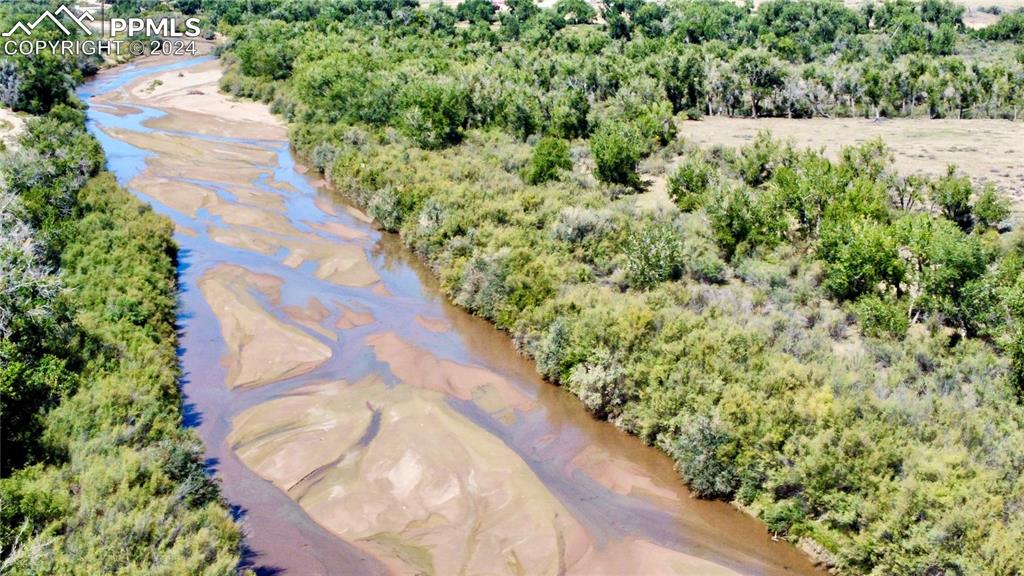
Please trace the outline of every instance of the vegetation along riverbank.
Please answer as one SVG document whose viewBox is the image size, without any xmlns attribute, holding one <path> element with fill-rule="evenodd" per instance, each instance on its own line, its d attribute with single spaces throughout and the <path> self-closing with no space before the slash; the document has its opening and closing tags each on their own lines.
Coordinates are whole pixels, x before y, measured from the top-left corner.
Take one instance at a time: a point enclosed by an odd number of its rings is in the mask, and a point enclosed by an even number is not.
<svg viewBox="0 0 1024 576">
<path fill-rule="evenodd" d="M 0 406 L 3 433 L 2 474 L 0 481 L 0 571 L 11 574 L 234 574 L 240 558 L 241 535 L 219 495 L 218 486 L 204 472 L 201 443 L 183 427 L 175 333 L 176 253 L 171 224 L 124 190 L 104 168 L 104 154 L 97 141 L 85 131 L 85 117 L 71 89 L 96 68 L 88 61 L 45 57 L 3 60 L 4 105 L 26 114 L 18 134 L 0 154 Z M 4 3 L 0 27 L 43 9 L 40 3 Z"/>
<path fill-rule="evenodd" d="M 693 494 L 734 503 L 841 574 L 1022 574 L 1024 569 L 1024 248 L 1020 167 L 1024 164 L 1024 11 L 992 7 L 968 27 L 965 8 L 945 0 L 892 0 L 855 6 L 832 0 L 719 1 L 559 0 L 546 8 L 524 0 L 421 4 L 413 0 L 116 0 L 110 12 L 125 17 L 172 11 L 196 14 L 224 35 L 222 90 L 262 101 L 288 121 L 294 151 L 425 261 L 452 302 L 505 330 L 546 379 L 572 392 L 589 411 L 668 453 Z M 117 184 L 72 90 L 102 63 L 91 59 L 43 55 L 0 57 L 0 340 L 0 571 L 16 574 L 229 574 L 239 571 L 243 535 L 204 465 L 202 443 L 184 425 L 176 328 L 177 258 L 172 225 Z M 252 287 L 275 280 L 223 265 L 197 287 L 236 332 L 220 333 L 236 366 L 224 384 L 241 391 L 297 374 L 332 357 L 333 349 L 295 328 L 314 355 L 305 366 L 275 368 L 246 339 L 290 321 L 259 310 Z M 372 422 L 396 394 L 381 379 L 366 379 L 352 389 L 364 402 L 339 402 L 328 384 L 307 386 L 303 396 L 249 407 L 229 437 L 250 467 L 271 476 L 281 455 L 255 443 L 269 421 L 281 445 L 290 447 L 295 405 L 334 426 L 350 413 Z M 970 153 L 984 156 L 985 171 L 936 168 L 931 150 L 890 150 L 884 137 L 852 135 L 827 152 L 756 130 L 767 120 L 782 133 L 799 121 L 821 133 L 831 127 L 939 125 L 1006 136 L 998 149 L 974 135 Z M 364 287 L 379 280 L 368 249 L 341 251 L 316 235 L 317 277 Z M 174 148 L 179 164 L 202 152 L 208 171 L 193 176 L 240 178 L 224 157 L 245 144 L 206 143 Z M 519 482 L 511 494 L 543 493 L 510 449 L 517 473 L 496 475 L 484 459 L 462 462 L 464 477 Z M 376 357 L 415 381 L 414 357 L 398 338 L 372 338 Z M 374 524 L 316 509 L 335 534 L 381 535 Z M 3 2 L 0 29 L 35 17 L 52 3 Z M 465 442 L 476 431 L 444 404 L 450 420 L 427 431 Z M 153 198 L 175 198 L 172 180 L 151 178 L 138 188 Z M 714 125 L 760 123 L 734 147 Z M 383 483 L 376 493 L 347 493 L 354 502 L 400 504 Z M 543 537 L 552 552 L 533 565 L 560 567 L 562 539 Z M 111 134 L 143 144 L 189 140 L 112 130 Z M 424 392 L 405 392 L 410 419 L 422 417 Z M 562 519 L 561 500 L 537 496 L 528 502 Z M 277 153 L 260 149 L 249 171 L 248 185 Z M 280 474 L 293 487 L 309 477 L 293 464 Z M 473 531 L 484 516 L 471 506 L 459 521 Z M 461 547 L 453 545 L 442 566 L 464 565 Z M 238 204 L 220 214 L 248 227 Z M 163 126 L 185 126 L 188 112 L 178 110 Z M 311 494 L 333 499 L 338 493 L 325 483 Z M 376 443 L 401 453 L 406 440 Z M 530 519 L 515 528 L 538 537 Z M 161 84 L 141 90 L 157 100 Z"/>
<path fill-rule="evenodd" d="M 905 574 L 944 573 L 1013 574 L 1024 570 L 1024 485 L 1019 474 L 1024 457 L 1024 246 L 1003 190 L 973 182 L 955 170 L 935 176 L 901 174 L 882 140 L 847 148 L 831 159 L 762 134 L 738 150 L 690 145 L 678 121 L 709 114 L 756 117 L 885 116 L 1017 119 L 1023 90 L 1018 11 L 977 32 L 962 26 L 963 9 L 947 2 L 891 2 L 853 9 L 836 2 L 764 2 L 755 9 L 726 2 L 609 2 L 599 10 L 567 0 L 545 10 L 521 0 L 497 14 L 489 2 L 470 0 L 454 8 L 397 2 L 209 4 L 210 16 L 231 39 L 224 56 L 231 69 L 221 86 L 235 94 L 262 99 L 292 122 L 292 143 L 314 166 L 429 263 L 453 301 L 508 331 L 548 379 L 572 390 L 591 411 L 672 454 L 687 485 L 701 496 L 731 500 L 761 518 L 777 535 L 797 541 L 844 573 Z M 665 189 L 672 203 L 642 204 L 637 194 L 653 185 L 641 169 L 657 163 L 670 167 Z"/>
</svg>

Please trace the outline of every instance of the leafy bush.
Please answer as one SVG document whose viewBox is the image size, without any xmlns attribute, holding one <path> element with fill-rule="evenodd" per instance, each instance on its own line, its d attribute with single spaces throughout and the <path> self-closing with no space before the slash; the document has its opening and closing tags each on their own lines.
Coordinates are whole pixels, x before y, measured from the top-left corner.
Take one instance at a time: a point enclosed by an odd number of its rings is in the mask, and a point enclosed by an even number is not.
<svg viewBox="0 0 1024 576">
<path fill-rule="evenodd" d="M 972 208 L 973 215 L 978 226 L 983 229 L 996 227 L 1010 216 L 1010 205 L 1008 199 L 998 193 L 992 185 L 986 185 L 979 194 Z"/>
<path fill-rule="evenodd" d="M 972 186 L 969 179 L 964 176 L 958 176 L 955 172 L 955 168 L 950 166 L 946 175 L 935 182 L 932 187 L 931 192 L 932 201 L 937 205 L 943 216 L 952 221 L 965 230 L 970 230 L 972 223 L 972 215 L 970 205 Z"/>
<path fill-rule="evenodd" d="M 788 223 L 783 212 L 776 205 L 776 198 L 767 193 L 754 191 L 742 184 L 736 185 L 716 196 L 707 208 L 715 240 L 724 253 L 727 260 L 731 260 L 738 254 L 745 253 L 760 246 L 772 247 L 780 241 Z"/>
<path fill-rule="evenodd" d="M 629 286 L 638 289 L 646 289 L 666 280 L 680 277 L 683 268 L 681 236 L 673 224 L 668 222 L 659 222 L 643 226 L 628 242 L 625 249 L 625 277 Z"/>
<path fill-rule="evenodd" d="M 525 180 L 531 184 L 539 184 L 556 178 L 560 170 L 568 170 L 572 168 L 572 163 L 569 153 L 569 147 L 564 141 L 556 138 L 547 137 L 541 139 L 534 149 L 529 166 L 526 171 Z"/>
<path fill-rule="evenodd" d="M 680 210 L 688 212 L 702 207 L 706 196 L 714 183 L 715 171 L 713 167 L 709 165 L 705 159 L 698 155 L 687 155 L 668 180 L 668 193 Z"/>
<path fill-rule="evenodd" d="M 681 474 L 692 491 L 698 496 L 713 498 L 729 498 L 737 488 L 738 478 L 733 467 L 731 455 L 728 453 L 732 447 L 733 440 L 721 427 L 709 418 L 703 416 L 696 418 L 683 427 L 676 443 L 673 454 Z"/>
<path fill-rule="evenodd" d="M 854 306 L 858 320 L 865 334 L 869 336 L 878 337 L 886 336 L 900 338 L 906 335 L 910 322 L 909 311 L 905 303 L 891 297 L 884 297 L 874 294 L 869 294 L 860 298 Z"/>
<path fill-rule="evenodd" d="M 233 49 L 240 59 L 242 72 L 249 76 L 274 80 L 280 80 L 291 75 L 293 64 L 299 49 L 295 39 L 301 30 L 295 24 L 277 20 L 260 20 L 249 23 L 237 31 L 239 35 L 235 40 Z"/>
<path fill-rule="evenodd" d="M 456 7 L 456 14 L 459 19 L 475 23 L 483 22 L 486 23 L 493 21 L 496 9 L 493 3 L 487 0 L 465 0 Z"/>
<path fill-rule="evenodd" d="M 786 535 L 792 528 L 797 525 L 804 519 L 805 515 L 800 505 L 797 501 L 791 499 L 777 502 L 764 511 L 761 517 L 765 522 L 770 532 L 776 535 Z"/>
<path fill-rule="evenodd" d="M 575 365 L 571 371 L 566 384 L 570 391 L 577 395 L 591 412 L 600 417 L 607 417 L 618 413 L 625 402 L 624 372 L 619 361 L 609 355 L 607 351 L 599 351 L 591 361 Z"/>
<path fill-rule="evenodd" d="M 557 13 L 565 19 L 567 23 L 575 25 L 592 23 L 597 18 L 597 13 L 591 5 L 584 0 L 559 0 L 555 4 L 554 8 Z"/>
<path fill-rule="evenodd" d="M 700 282 L 715 284 L 719 284 L 725 282 L 728 277 L 729 271 L 727 264 L 715 253 L 710 250 L 702 250 L 698 251 L 688 251 L 688 255 L 685 260 L 685 267 L 688 274 L 694 279 Z"/>
<path fill-rule="evenodd" d="M 1024 10 L 1019 9 L 1014 11 L 1004 13 L 997 22 L 989 26 L 980 29 L 975 33 L 979 36 L 988 40 L 1012 40 L 1018 42 L 1024 41 Z"/>
<path fill-rule="evenodd" d="M 422 148 L 433 149 L 458 142 L 461 137 L 462 129 L 468 113 L 465 90 L 453 83 L 440 83 L 425 80 L 409 82 L 402 90 L 398 99 L 399 112 L 398 125 L 404 134 Z"/>
<path fill-rule="evenodd" d="M 571 206 L 562 209 L 559 213 L 553 229 L 553 234 L 556 239 L 572 244 L 580 244 L 590 237 L 601 235 L 612 230 L 611 213 L 606 211 L 598 211 Z"/>
<path fill-rule="evenodd" d="M 373 197 L 369 204 L 368 214 L 373 218 L 386 230 L 394 232 L 400 228 L 404 218 L 404 214 L 401 203 L 401 198 L 397 192 L 392 188 L 388 187 L 381 190 L 373 195 Z"/>
<path fill-rule="evenodd" d="M 590 148 L 596 164 L 597 176 L 605 182 L 638 188 L 642 185 L 636 168 L 644 150 L 644 146 L 639 133 L 631 124 L 605 123 L 600 126 L 590 139 Z"/>
</svg>

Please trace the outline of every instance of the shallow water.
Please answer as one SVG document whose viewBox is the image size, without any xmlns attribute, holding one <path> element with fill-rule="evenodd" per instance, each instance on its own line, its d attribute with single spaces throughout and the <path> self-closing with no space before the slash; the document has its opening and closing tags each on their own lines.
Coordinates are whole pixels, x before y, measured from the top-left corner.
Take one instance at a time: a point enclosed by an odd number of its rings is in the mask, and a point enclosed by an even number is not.
<svg viewBox="0 0 1024 576">
<path fill-rule="evenodd" d="M 285 131 L 256 103 L 235 103 L 216 93 L 217 62 L 202 58 L 123 67 L 103 74 L 80 91 L 90 104 L 89 129 L 99 138 L 119 181 L 176 223 L 180 255 L 181 356 L 187 420 L 205 442 L 209 462 L 247 532 L 248 564 L 263 573 L 332 574 L 422 573 L 817 574 L 806 557 L 790 545 L 772 540 L 761 524 L 725 504 L 692 499 L 664 455 L 589 415 L 575 398 L 537 378 L 533 364 L 516 354 L 504 333 L 446 303 L 431 275 L 390 235 L 380 233 L 360 213 L 307 176 L 290 153 Z"/>
</svg>

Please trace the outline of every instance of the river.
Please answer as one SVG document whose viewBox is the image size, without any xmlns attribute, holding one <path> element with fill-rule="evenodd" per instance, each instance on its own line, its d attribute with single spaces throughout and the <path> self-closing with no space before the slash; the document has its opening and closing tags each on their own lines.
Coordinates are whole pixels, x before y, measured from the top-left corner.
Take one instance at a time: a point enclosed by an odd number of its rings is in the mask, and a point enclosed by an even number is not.
<svg viewBox="0 0 1024 576">
<path fill-rule="evenodd" d="M 174 222 L 179 246 L 180 344 L 186 422 L 205 442 L 208 461 L 246 534 L 246 565 L 263 574 L 818 574 L 806 555 L 787 543 L 774 541 L 760 523 L 725 503 L 692 499 L 665 455 L 589 415 L 572 395 L 539 379 L 532 363 L 517 354 L 504 333 L 448 304 L 432 276 L 395 236 L 378 231 L 366 216 L 330 190 L 290 154 L 286 127 L 261 104 L 235 101 L 218 92 L 220 62 L 207 58 L 151 59 L 105 71 L 79 91 L 89 105 L 88 124 L 107 152 L 108 167 L 123 185 Z"/>
</svg>

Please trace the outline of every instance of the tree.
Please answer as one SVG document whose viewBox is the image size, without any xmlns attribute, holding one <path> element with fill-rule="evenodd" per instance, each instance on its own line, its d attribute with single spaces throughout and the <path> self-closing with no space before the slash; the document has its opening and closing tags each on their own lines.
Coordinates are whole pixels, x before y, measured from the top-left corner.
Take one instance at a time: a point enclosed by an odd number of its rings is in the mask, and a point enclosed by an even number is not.
<svg viewBox="0 0 1024 576">
<path fill-rule="evenodd" d="M 292 41 L 296 34 L 296 25 L 279 20 L 259 20 L 246 24 L 236 40 L 235 50 L 241 60 L 242 71 L 249 76 L 278 80 L 291 76 L 293 63 L 298 52 L 298 48 Z"/>
<path fill-rule="evenodd" d="M 643 138 L 639 132 L 632 124 L 619 122 L 604 122 L 590 138 L 590 148 L 595 160 L 598 178 L 608 183 L 619 184 L 639 189 L 641 184 L 637 171 L 637 166 L 644 150 Z"/>
<path fill-rule="evenodd" d="M 458 142 L 461 138 L 463 126 L 468 112 L 468 99 L 465 88 L 452 82 L 440 82 L 430 79 L 422 79 L 409 82 L 404 88 L 398 99 L 398 125 L 403 133 L 421 147 L 428 149 L 435 149 Z"/>
<path fill-rule="evenodd" d="M 970 200 L 973 189 L 970 181 L 967 177 L 956 174 L 955 167 L 950 164 L 945 175 L 933 183 L 931 189 L 931 198 L 934 204 L 939 208 L 942 215 L 949 220 L 957 224 L 962 230 L 969 231 L 973 223 L 970 204 Z"/>
<path fill-rule="evenodd" d="M 594 22 L 597 16 L 596 10 L 585 0 L 558 0 L 554 6 L 554 11 L 565 19 L 566 23 L 571 25 L 588 24 Z"/>
<path fill-rule="evenodd" d="M 930 42 L 930 50 L 933 54 L 945 56 L 955 54 L 956 48 L 957 34 L 952 25 L 948 24 L 943 24 L 931 35 Z"/>
<path fill-rule="evenodd" d="M 732 64 L 741 82 L 748 99 L 751 109 L 751 115 L 755 118 L 757 117 L 763 101 L 771 96 L 784 85 L 786 73 L 779 63 L 765 50 L 743 49 L 733 59 Z"/>
<path fill-rule="evenodd" d="M 202 0 L 175 0 L 175 7 L 185 15 L 193 15 L 197 13 L 202 6 Z"/>
<path fill-rule="evenodd" d="M 17 66 L 12 60 L 5 60 L 0 61 L 0 104 L 9 108 L 14 109 L 18 104 L 21 97 L 21 79 Z"/>
<path fill-rule="evenodd" d="M 666 77 L 664 81 L 666 94 L 673 107 L 673 112 L 677 113 L 684 110 L 692 111 L 693 116 L 699 116 L 706 98 L 707 90 L 707 76 L 702 53 L 698 50 L 687 50 L 680 56 L 673 55 L 668 62 Z"/>
<path fill-rule="evenodd" d="M 588 114 L 590 110 L 590 105 L 586 95 L 582 90 L 570 89 L 565 92 L 558 94 L 552 107 L 550 129 L 551 133 L 562 138 L 568 139 L 585 137 L 589 130 Z"/>
<path fill-rule="evenodd" d="M 634 27 L 642 31 L 644 35 L 650 38 L 656 38 L 665 35 L 666 31 L 664 21 L 667 17 L 668 11 L 664 5 L 653 2 L 644 2 L 635 12 L 633 19 L 633 23 Z"/>
<path fill-rule="evenodd" d="M 464 20 L 473 23 L 489 23 L 494 21 L 496 9 L 491 0 L 465 0 L 456 7 L 456 13 L 460 20 Z"/>
<path fill-rule="evenodd" d="M 506 0 L 505 4 L 508 9 L 510 14 L 519 22 L 524 22 L 528 20 L 539 12 L 540 8 L 535 4 L 534 0 Z"/>
<path fill-rule="evenodd" d="M 889 91 L 889 81 L 887 70 L 877 63 L 870 63 L 865 65 L 863 72 L 861 76 L 864 89 L 864 95 L 874 110 L 874 118 L 880 118 L 882 106 L 885 102 Z"/>
<path fill-rule="evenodd" d="M 905 275 L 905 270 L 899 256 L 898 246 L 887 226 L 866 218 L 861 218 L 850 222 L 839 224 L 828 233 L 840 236 L 834 251 L 825 254 L 825 272 L 824 287 L 835 297 L 842 300 L 857 300 L 860 296 L 874 292 L 881 284 L 898 290 Z"/>
<path fill-rule="evenodd" d="M 0 88 L 3 92 L 4 101 L 16 110 L 39 114 L 45 113 L 54 105 L 71 102 L 73 98 L 72 89 L 80 77 L 70 61 L 45 50 L 31 55 L 14 57 L 14 67 L 6 59 L 2 65 L 2 82 Z"/>
<path fill-rule="evenodd" d="M 903 267 L 908 288 L 903 291 L 912 295 L 911 312 L 924 311 L 941 313 L 963 325 L 964 321 L 960 312 L 963 301 L 961 297 L 962 290 L 985 272 L 989 258 L 979 236 L 966 234 L 951 221 L 920 213 L 915 213 L 903 217 L 893 225 L 892 236 L 900 245 L 899 255 L 905 263 Z"/>
</svg>

